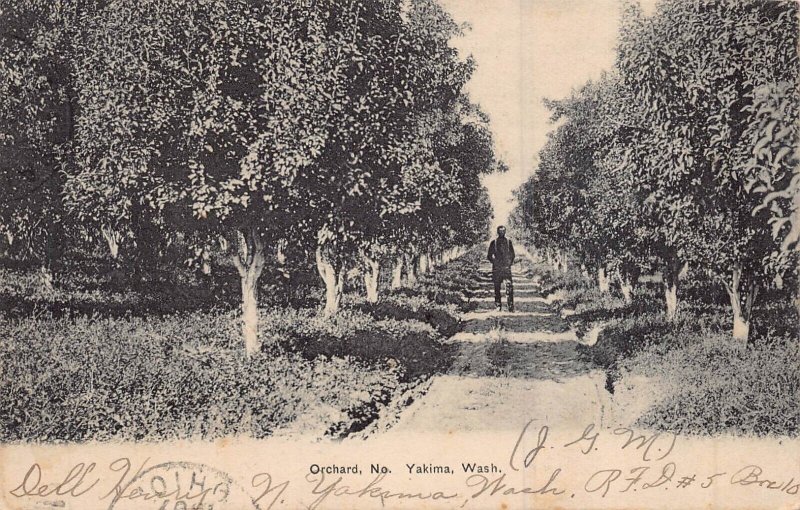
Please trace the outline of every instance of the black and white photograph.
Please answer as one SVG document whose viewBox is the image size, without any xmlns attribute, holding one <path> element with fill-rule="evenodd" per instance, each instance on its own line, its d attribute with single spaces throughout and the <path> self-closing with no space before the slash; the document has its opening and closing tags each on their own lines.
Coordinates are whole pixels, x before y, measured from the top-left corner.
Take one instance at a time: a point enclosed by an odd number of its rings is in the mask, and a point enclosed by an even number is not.
<svg viewBox="0 0 800 510">
<path fill-rule="evenodd" d="M 800 4 L 795 0 L 0 0 L 0 509 L 143 510 L 649 508 L 800 509 Z"/>
</svg>

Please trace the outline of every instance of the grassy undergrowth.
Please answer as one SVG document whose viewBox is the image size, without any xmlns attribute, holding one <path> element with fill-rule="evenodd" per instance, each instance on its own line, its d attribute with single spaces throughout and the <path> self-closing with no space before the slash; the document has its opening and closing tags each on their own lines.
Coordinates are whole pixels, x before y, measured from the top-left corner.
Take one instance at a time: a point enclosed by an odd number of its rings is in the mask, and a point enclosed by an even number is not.
<svg viewBox="0 0 800 510">
<path fill-rule="evenodd" d="M 561 273 L 546 267 L 535 266 L 532 272 L 539 278 L 546 293 L 560 293 L 560 307 L 575 310 L 569 319 L 579 331 L 588 329 L 592 323 L 602 322 L 606 325 L 594 346 L 580 346 L 583 357 L 608 370 L 608 390 L 631 392 L 626 398 L 652 403 L 638 417 L 637 425 L 655 429 L 687 434 L 786 435 L 797 436 L 800 431 L 800 370 L 800 340 L 798 336 L 798 320 L 789 292 L 769 292 L 756 305 L 749 344 L 742 346 L 730 337 L 731 313 L 725 294 L 703 279 L 690 279 L 682 282 L 680 311 L 674 321 L 666 321 L 660 287 L 657 283 L 641 285 L 635 291 L 632 303 L 626 303 L 616 288 L 610 293 L 601 293 L 593 282 L 576 271 Z"/>
<path fill-rule="evenodd" d="M 265 437 L 300 421 L 303 429 L 338 437 L 365 428 L 398 395 L 451 364 L 453 352 L 442 340 L 459 329 L 458 313 L 470 307 L 468 292 L 479 256 L 471 253 L 423 277 L 415 288 L 385 293 L 377 304 L 347 295 L 342 312 L 329 320 L 318 315 L 318 289 L 310 289 L 302 299 L 313 306 L 297 308 L 272 305 L 260 309 L 261 352 L 247 360 L 243 355 L 237 307 L 232 298 L 235 288 L 218 283 L 226 292 L 209 292 L 188 277 L 178 297 L 167 295 L 169 285 L 152 276 L 153 286 L 121 285 L 105 276 L 71 273 L 51 291 L 43 290 L 32 270 L 20 268 L 0 270 L 0 365 L 5 386 L 0 395 L 0 442 L 47 441 L 206 439 L 232 435 Z M 147 292 L 155 292 L 162 302 L 153 299 Z"/>
</svg>

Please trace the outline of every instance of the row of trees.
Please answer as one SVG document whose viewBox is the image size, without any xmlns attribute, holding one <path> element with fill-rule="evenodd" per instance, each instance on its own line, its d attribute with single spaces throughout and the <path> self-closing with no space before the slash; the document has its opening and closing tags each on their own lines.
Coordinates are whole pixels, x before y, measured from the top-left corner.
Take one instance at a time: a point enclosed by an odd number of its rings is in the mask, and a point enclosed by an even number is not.
<svg viewBox="0 0 800 510">
<path fill-rule="evenodd" d="M 462 91 L 475 66 L 470 59 L 462 60 L 448 42 L 461 31 L 436 0 L 141 0 L 136 2 L 25 0 L 3 0 L 0 9 L 0 186 L 0 226 L 10 243 L 23 243 L 45 263 L 62 252 L 57 248 L 72 235 L 107 242 L 111 258 L 126 253 L 155 256 L 179 236 L 185 241 L 188 260 L 209 269 L 210 251 L 227 249 L 242 280 L 244 336 L 247 352 L 257 351 L 257 282 L 268 260 L 289 245 L 313 252 L 326 289 L 325 312 L 338 311 L 346 270 L 363 264 L 369 297 L 377 301 L 377 279 L 381 266 L 391 262 L 397 285 L 403 274 L 413 280 L 416 270 L 486 236 L 492 212 L 479 176 L 503 168 L 495 157 L 487 119 Z"/>
<path fill-rule="evenodd" d="M 686 266 L 717 279 L 728 293 L 733 313 L 733 336 L 742 339 L 748 338 L 751 312 L 760 289 L 796 277 L 798 240 L 800 233 L 798 187 L 800 183 L 798 129 L 800 94 L 798 87 L 798 5 L 790 0 L 662 0 L 653 16 L 645 16 L 637 4 L 629 3 L 624 7 L 615 69 L 563 100 L 549 102 L 553 121 L 559 124 L 540 153 L 537 171 L 517 192 L 518 204 L 512 220 L 530 243 L 561 264 L 570 257 L 597 273 L 599 286 L 607 292 L 609 273 L 616 275 L 627 300 L 641 272 L 659 270 L 663 273 L 667 316 L 674 318 L 678 305 L 678 274 Z"/>
</svg>

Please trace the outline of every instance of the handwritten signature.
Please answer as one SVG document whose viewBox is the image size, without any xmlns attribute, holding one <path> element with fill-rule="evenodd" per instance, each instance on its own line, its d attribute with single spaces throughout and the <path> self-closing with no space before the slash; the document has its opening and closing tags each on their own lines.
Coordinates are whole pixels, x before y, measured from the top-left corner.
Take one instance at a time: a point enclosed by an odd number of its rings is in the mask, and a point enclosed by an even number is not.
<svg viewBox="0 0 800 510">
<path fill-rule="evenodd" d="M 207 508 L 222 507 L 239 508 L 242 500 L 249 501 L 254 509 L 260 509 L 262 500 L 275 493 L 273 498 L 265 508 L 270 508 L 288 486 L 288 482 L 273 484 L 271 477 L 268 473 L 258 473 L 251 480 L 251 487 L 261 490 L 255 498 L 247 496 L 245 490 L 226 473 L 205 464 L 185 462 L 169 462 L 148 466 L 149 459 L 145 460 L 133 474 L 133 464 L 129 458 L 124 457 L 114 460 L 107 469 L 116 475 L 109 490 L 97 496 L 99 501 L 110 500 L 107 508 L 118 510 L 126 508 L 140 509 L 149 504 L 155 508 Z M 9 492 L 15 498 L 26 498 L 81 497 L 96 488 L 105 478 L 95 475 L 97 464 L 93 462 L 75 464 L 59 482 L 43 483 L 41 466 L 37 463 L 31 465 L 19 485 Z"/>
<path fill-rule="evenodd" d="M 547 425 L 535 427 L 532 419 L 522 429 L 510 446 L 505 466 L 492 464 L 483 471 L 476 471 L 474 464 L 462 463 L 462 477 L 447 478 L 448 485 L 440 485 L 443 478 L 437 478 L 423 490 L 405 490 L 393 488 L 404 481 L 385 467 L 365 478 L 358 473 L 332 476 L 323 470 L 310 471 L 300 482 L 275 477 L 267 472 L 257 472 L 244 484 L 225 472 L 205 464 L 189 462 L 168 462 L 151 464 L 149 459 L 136 463 L 126 456 L 116 459 L 105 467 L 93 462 L 78 462 L 59 474 L 45 471 L 38 462 L 28 466 L 19 483 L 6 494 L 17 499 L 37 499 L 45 501 L 94 498 L 107 510 L 146 509 L 243 509 L 268 510 L 278 506 L 295 507 L 299 503 L 310 510 L 315 510 L 339 498 L 366 499 L 382 507 L 404 503 L 412 507 L 426 501 L 452 502 L 454 506 L 465 506 L 487 498 L 529 495 L 574 497 L 578 492 L 590 497 L 606 498 L 610 494 L 623 494 L 660 488 L 707 489 L 718 484 L 767 490 L 794 497 L 800 492 L 800 479 L 770 475 L 764 467 L 752 464 L 728 471 L 699 473 L 680 465 L 675 453 L 678 436 L 662 433 L 643 434 L 627 428 L 600 430 L 592 423 L 568 441 L 557 441 Z M 590 456 L 602 448 L 606 455 L 596 455 L 597 468 L 580 480 L 581 486 L 575 486 L 576 478 L 565 471 L 573 467 L 563 465 L 564 455 Z M 636 466 L 603 465 L 610 450 L 631 453 L 638 462 Z M 527 483 L 518 484 L 520 478 Z"/>
</svg>

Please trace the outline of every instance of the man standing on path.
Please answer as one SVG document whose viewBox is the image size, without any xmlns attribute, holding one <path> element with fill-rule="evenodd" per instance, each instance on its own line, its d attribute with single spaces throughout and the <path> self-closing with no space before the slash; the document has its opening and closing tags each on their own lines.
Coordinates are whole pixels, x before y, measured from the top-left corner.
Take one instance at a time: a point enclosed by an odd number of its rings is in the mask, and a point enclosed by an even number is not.
<svg viewBox="0 0 800 510">
<path fill-rule="evenodd" d="M 507 304 L 509 312 L 514 312 L 513 295 L 513 286 L 511 268 L 515 258 L 513 246 L 510 240 L 505 237 L 506 230 L 504 226 L 497 227 L 497 238 L 490 243 L 488 253 L 488 259 L 492 264 L 492 275 L 494 287 L 495 304 L 498 311 L 502 310 L 501 287 L 503 281 L 506 281 Z"/>
</svg>

